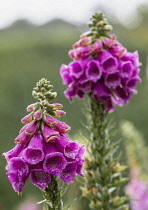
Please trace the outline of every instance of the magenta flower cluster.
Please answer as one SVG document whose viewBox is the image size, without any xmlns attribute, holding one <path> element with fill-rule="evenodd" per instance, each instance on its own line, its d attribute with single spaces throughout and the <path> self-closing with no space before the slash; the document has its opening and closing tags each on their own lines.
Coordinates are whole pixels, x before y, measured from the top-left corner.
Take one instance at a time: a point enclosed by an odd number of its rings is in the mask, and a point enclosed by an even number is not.
<svg viewBox="0 0 148 210">
<path fill-rule="evenodd" d="M 6 166 L 8 178 L 16 192 L 20 193 L 25 184 L 30 176 L 32 183 L 43 190 L 44 190 L 51 181 L 53 175 L 58 177 L 66 183 L 68 184 L 73 181 L 74 177 L 77 175 L 83 176 L 82 167 L 84 160 L 82 157 L 84 152 L 84 145 L 80 146 L 76 141 L 71 141 L 66 133 L 70 130 L 70 127 L 64 122 L 58 120 L 52 116 L 39 110 L 35 111 L 36 104 L 28 106 L 27 110 L 31 112 L 31 113 L 23 118 L 21 122 L 25 124 L 25 126 L 21 128 L 20 133 L 16 138 L 15 141 L 17 144 L 13 149 L 3 154 L 7 161 L 7 166 Z M 57 110 L 57 108 L 62 106 L 59 104 L 52 104 L 53 110 L 55 116 L 61 116 L 65 114 L 65 112 L 61 110 Z"/>
<path fill-rule="evenodd" d="M 126 193 L 129 197 L 131 199 L 130 204 L 131 210 L 147 210 L 148 208 L 148 184 L 145 182 L 141 181 L 139 177 L 137 175 L 137 169 L 132 169 L 131 172 L 131 177 L 130 181 L 126 187 L 125 189 Z"/>
<path fill-rule="evenodd" d="M 84 98 L 84 94 L 92 94 L 93 98 L 99 103 L 103 103 L 105 106 L 105 112 L 110 112 L 114 110 L 116 104 L 121 106 L 125 103 L 128 103 L 132 95 L 136 93 L 135 87 L 137 82 L 142 80 L 139 78 L 140 66 L 139 57 L 137 51 L 132 53 L 127 51 L 122 45 L 116 38 L 115 34 L 110 34 L 110 38 L 104 38 L 103 41 L 97 40 L 94 42 L 91 37 L 88 37 L 84 35 L 81 36 L 80 40 L 73 45 L 73 49 L 69 51 L 69 55 L 73 60 L 68 66 L 63 64 L 60 69 L 60 74 L 62 78 L 64 84 L 68 86 L 67 90 L 65 92 L 66 97 L 72 102 L 75 96 L 81 99 Z"/>
</svg>

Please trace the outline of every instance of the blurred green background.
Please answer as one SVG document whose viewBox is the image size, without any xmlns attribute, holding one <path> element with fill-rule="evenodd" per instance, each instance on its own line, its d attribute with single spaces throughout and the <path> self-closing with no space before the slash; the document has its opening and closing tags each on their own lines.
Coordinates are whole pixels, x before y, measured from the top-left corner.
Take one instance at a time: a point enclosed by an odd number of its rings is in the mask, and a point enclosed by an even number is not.
<svg viewBox="0 0 148 210">
<path fill-rule="evenodd" d="M 82 122 L 85 122 L 85 117 L 83 116 L 84 100 L 80 101 L 76 99 L 74 103 L 70 104 L 68 100 L 64 96 L 63 91 L 67 88 L 62 83 L 59 73 L 59 69 L 62 63 L 68 64 L 71 61 L 67 54 L 73 43 L 78 40 L 81 33 L 86 31 L 87 29 L 85 25 L 81 25 L 77 26 L 61 20 L 60 19 L 56 19 L 46 24 L 41 26 L 34 25 L 24 20 L 21 20 L 16 22 L 8 28 L 2 29 L 0 31 L 0 99 L 1 103 L 0 110 L 1 121 L 0 144 L 0 154 L 9 150 L 14 146 L 14 138 L 18 135 L 18 131 L 23 126 L 20 122 L 21 118 L 27 114 L 26 109 L 27 106 L 35 101 L 33 98 L 31 93 L 33 88 L 38 80 L 44 77 L 51 81 L 54 86 L 54 90 L 59 94 L 55 100 L 55 102 L 63 103 L 64 107 L 63 110 L 67 112 L 67 114 L 62 120 L 68 123 L 73 128 L 69 134 L 72 139 L 79 139 L 82 143 L 80 134 L 80 130 L 83 129 Z M 110 22 L 114 28 L 113 32 L 116 33 L 119 40 L 128 50 L 132 52 L 138 49 L 142 64 L 141 71 L 141 77 L 143 81 L 137 85 L 138 94 L 133 96 L 128 106 L 121 107 L 117 107 L 114 113 L 110 114 L 109 118 L 112 118 L 117 128 L 121 119 L 125 119 L 133 122 L 146 139 L 148 139 L 148 68 L 148 6 L 140 7 L 138 11 L 142 19 L 141 23 L 138 27 L 130 29 L 124 27 L 115 21 L 109 16 Z M 19 197 L 13 190 L 7 178 L 5 168 L 6 163 L 5 159 L 1 155 L 0 160 L 0 210 L 16 210 L 18 204 L 25 200 L 39 201 L 43 199 L 40 190 L 38 189 L 29 182 L 23 191 L 23 196 Z M 78 197 L 77 201 L 72 205 L 72 209 L 89 210 L 87 200 L 81 197 L 80 193 L 78 190 L 78 184 L 71 184 L 68 192 L 65 197 L 65 202 L 72 201 L 74 197 Z"/>
</svg>

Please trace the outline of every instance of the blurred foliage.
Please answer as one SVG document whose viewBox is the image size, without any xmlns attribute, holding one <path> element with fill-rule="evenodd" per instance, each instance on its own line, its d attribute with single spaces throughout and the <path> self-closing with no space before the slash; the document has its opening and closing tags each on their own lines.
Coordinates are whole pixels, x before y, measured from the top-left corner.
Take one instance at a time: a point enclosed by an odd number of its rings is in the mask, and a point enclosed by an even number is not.
<svg viewBox="0 0 148 210">
<path fill-rule="evenodd" d="M 70 61 L 67 54 L 73 43 L 79 39 L 80 32 L 76 26 L 64 21 L 56 19 L 42 26 L 36 26 L 29 23 L 24 20 L 18 21 L 8 28 L 0 30 L 0 69 L 1 73 L 0 80 L 0 91 L 1 101 L 0 112 L 1 116 L 0 151 L 1 154 L 11 149 L 14 145 L 13 141 L 22 125 L 20 122 L 21 118 L 27 114 L 26 109 L 27 105 L 32 104 L 34 100 L 31 94 L 33 88 L 36 82 L 43 77 L 47 78 L 54 86 L 54 90 L 59 94 L 55 101 L 56 102 L 62 103 L 67 114 L 67 115 L 61 119 L 72 127 L 71 136 L 75 135 L 79 136 L 80 131 L 83 127 L 82 123 L 86 122 L 83 113 L 84 101 L 75 100 L 75 103 L 71 104 L 69 102 L 64 96 L 63 91 L 67 88 L 62 83 L 59 73 L 59 68 L 62 63 L 69 63 Z M 145 137 L 145 139 L 148 139 L 148 133 L 147 129 L 148 121 L 147 115 L 148 99 L 148 82 L 146 76 L 146 62 L 148 54 L 148 8 L 146 7 L 138 10 L 142 18 L 141 24 L 136 28 L 132 29 L 128 29 L 119 24 L 113 24 L 114 28 L 113 32 L 117 34 L 119 40 L 130 51 L 134 51 L 138 49 L 140 55 L 140 59 L 143 64 L 141 70 L 142 83 L 138 84 L 138 95 L 134 95 L 128 106 L 121 107 L 117 107 L 114 113 L 109 116 L 116 122 L 118 122 L 122 119 L 128 120 L 134 123 L 136 127 L 140 130 Z M 18 203 L 29 197 L 35 197 L 39 202 L 42 198 L 40 191 L 29 182 L 23 192 L 23 196 L 19 197 L 13 190 L 7 179 L 5 168 L 6 162 L 3 156 L 1 159 L 1 163 L 0 178 L 1 182 L 0 193 L 0 210 L 15 210 Z M 81 198 L 80 191 L 78 191 L 78 184 L 71 184 L 68 192 L 65 197 L 65 201 L 68 202 L 73 200 L 73 198 L 78 197 L 77 201 L 73 204 L 71 209 L 75 209 L 84 210 L 89 209 L 87 201 L 83 198 Z M 85 26 L 79 26 L 80 31 Z M 144 143 L 148 146 L 148 141 Z M 118 129 L 118 124 L 116 126 Z"/>
<path fill-rule="evenodd" d="M 136 127 L 134 127 L 133 123 L 124 120 L 122 121 L 121 122 L 121 126 L 120 124 L 122 135 L 123 133 L 124 140 L 124 144 L 126 148 L 127 158 L 127 162 L 130 170 L 137 168 L 139 174 L 141 179 L 147 182 L 148 182 L 148 176 L 147 178 L 148 170 L 147 162 L 148 160 L 148 147 L 146 146 L 145 145 L 144 139 L 143 137 Z"/>
</svg>

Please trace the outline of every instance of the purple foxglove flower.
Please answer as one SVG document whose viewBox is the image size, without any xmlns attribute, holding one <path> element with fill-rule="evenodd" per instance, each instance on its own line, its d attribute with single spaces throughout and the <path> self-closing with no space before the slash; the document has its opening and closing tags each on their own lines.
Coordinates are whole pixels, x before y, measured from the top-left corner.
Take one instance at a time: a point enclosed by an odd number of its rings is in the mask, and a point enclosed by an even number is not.
<svg viewBox="0 0 148 210">
<path fill-rule="evenodd" d="M 92 93 L 93 91 L 93 95 L 96 101 L 97 99 L 98 103 L 101 103 L 109 99 L 110 98 L 110 94 L 109 89 L 105 86 L 103 81 L 98 81 L 100 82 L 95 83 L 92 90 L 93 90 Z"/>
<path fill-rule="evenodd" d="M 39 109 L 39 111 L 36 111 L 33 115 L 34 120 L 36 120 L 37 121 L 42 119 L 42 113 Z"/>
<path fill-rule="evenodd" d="M 89 56 L 84 58 L 80 60 L 79 61 L 79 62 L 83 70 L 84 69 L 85 70 L 87 68 L 88 62 L 92 60 L 92 58 L 93 57 Z M 85 73 L 85 71 L 82 72 Z"/>
<path fill-rule="evenodd" d="M 30 135 L 34 135 L 37 131 L 38 129 L 38 125 L 37 121 L 32 121 L 31 123 L 27 124 L 27 126 L 25 130 L 25 133 Z"/>
<path fill-rule="evenodd" d="M 84 146 L 85 147 L 83 144 L 82 146 L 80 146 L 77 154 L 76 157 L 77 160 L 81 159 L 84 154 L 85 150 Z"/>
<path fill-rule="evenodd" d="M 139 56 L 138 51 L 136 51 L 132 53 L 130 52 L 126 52 L 122 58 L 120 58 L 124 61 L 131 61 L 134 67 L 138 67 L 142 65 L 141 64 L 139 61 Z"/>
<path fill-rule="evenodd" d="M 66 134 L 60 134 L 60 139 L 59 137 L 58 141 L 55 141 L 54 144 L 59 151 L 64 153 L 65 146 L 69 143 L 67 142 L 70 142 L 70 140 Z"/>
<path fill-rule="evenodd" d="M 43 190 L 45 190 L 45 189 L 51 181 L 51 179 L 50 174 L 46 172 L 42 169 L 35 169 L 31 171 L 31 179 L 32 183 Z"/>
<path fill-rule="evenodd" d="M 65 123 L 66 122 L 56 121 L 58 122 L 54 125 L 54 129 L 58 131 L 60 133 L 66 133 L 70 131 L 71 129 L 72 128 Z"/>
<path fill-rule="evenodd" d="M 13 149 L 7 152 L 3 153 L 3 155 L 4 155 L 6 160 L 9 161 L 11 158 L 16 157 L 21 153 L 24 148 L 26 148 L 26 146 L 22 145 L 16 145 Z"/>
<path fill-rule="evenodd" d="M 57 149 L 54 145 L 53 143 L 46 143 L 45 146 L 45 155 L 46 153 L 45 160 L 43 166 L 44 170 L 50 174 L 52 174 L 56 176 L 60 175 L 60 174 L 65 167 L 66 167 L 67 162 L 63 154 L 57 150 Z"/>
<path fill-rule="evenodd" d="M 102 75 L 102 71 L 100 65 L 100 63 L 98 61 L 92 60 L 87 64 L 88 67 L 86 69 L 86 75 L 89 81 L 95 82 L 100 79 Z"/>
<path fill-rule="evenodd" d="M 112 48 L 109 48 L 109 52 L 114 56 L 118 58 L 122 58 L 123 56 L 127 51 L 128 50 L 121 45 L 115 45 L 117 46 L 113 46 Z"/>
<path fill-rule="evenodd" d="M 127 87 L 130 89 L 135 89 L 136 85 L 137 82 L 142 80 L 139 78 L 131 78 L 127 83 Z"/>
<path fill-rule="evenodd" d="M 77 168 L 77 164 L 75 160 L 74 162 L 72 162 L 68 163 L 66 167 L 62 172 L 60 175 L 60 177 L 64 182 L 68 184 L 73 181 L 74 177 L 75 177 Z"/>
<path fill-rule="evenodd" d="M 105 50 L 104 50 L 99 54 L 98 59 L 99 59 L 102 66 L 103 70 L 106 74 L 115 73 L 117 71 L 118 65 L 118 60 L 114 57 L 113 57 L 111 53 Z"/>
<path fill-rule="evenodd" d="M 132 95 L 131 91 L 130 93 L 129 90 L 130 89 L 120 87 L 118 86 L 115 90 L 116 95 L 120 98 L 126 103 L 128 103 Z"/>
<path fill-rule="evenodd" d="M 79 47 L 75 49 L 73 50 L 75 50 L 74 55 L 75 59 L 81 59 L 87 57 L 89 55 L 91 51 L 91 47 L 88 45 L 86 46 Z"/>
<path fill-rule="evenodd" d="M 44 124 L 42 132 L 45 140 L 47 142 L 53 142 L 59 139 L 60 135 L 59 136 L 59 132 Z"/>
<path fill-rule="evenodd" d="M 66 157 L 71 159 L 75 159 L 75 158 L 77 155 L 79 150 L 79 146 L 77 142 L 71 141 L 72 142 L 68 142 L 68 145 L 67 143 L 64 149 L 64 153 Z"/>
<path fill-rule="evenodd" d="M 132 77 L 137 78 L 138 78 L 138 81 L 141 82 L 142 81 L 140 77 L 139 78 L 140 69 L 138 68 L 134 68 L 133 72 Z"/>
<path fill-rule="evenodd" d="M 68 66 L 63 64 L 60 69 L 60 74 L 62 78 L 63 82 L 63 84 L 68 85 L 72 82 L 72 79 L 70 75 L 70 71 Z"/>
<path fill-rule="evenodd" d="M 23 118 L 22 118 L 21 122 L 24 124 L 28 124 L 29 123 L 33 120 L 32 115 L 33 114 L 29 114 L 27 115 Z"/>
<path fill-rule="evenodd" d="M 74 78 L 78 78 L 83 74 L 84 70 L 83 70 L 81 65 L 79 61 L 74 61 L 70 63 L 69 66 L 70 71 L 70 75 L 76 77 Z"/>
<path fill-rule="evenodd" d="M 61 110 L 56 110 L 54 111 L 55 117 L 61 117 L 67 114 L 65 113 L 67 112 L 65 112 Z"/>
<path fill-rule="evenodd" d="M 85 160 L 84 159 L 80 159 L 82 160 L 77 161 L 77 166 L 76 173 L 81 176 L 84 177 L 84 173 L 82 171 L 82 167 Z"/>
<path fill-rule="evenodd" d="M 98 53 L 99 53 L 103 50 L 103 46 L 101 41 L 98 40 L 94 42 L 91 47 L 91 52 Z"/>
<path fill-rule="evenodd" d="M 112 88 L 115 89 L 118 85 L 119 87 L 119 85 L 121 81 L 121 76 L 120 72 L 116 72 L 112 74 L 109 74 L 105 75 L 105 84 L 108 88 Z"/>
<path fill-rule="evenodd" d="M 83 84 L 87 82 L 88 82 L 88 78 L 86 77 L 86 73 L 84 72 L 80 77 L 78 83 L 79 81 L 78 86 L 79 84 Z"/>
<path fill-rule="evenodd" d="M 20 134 L 24 131 L 25 131 L 28 125 L 27 123 L 26 125 L 25 125 L 20 129 L 19 134 Z"/>
<path fill-rule="evenodd" d="M 132 169 L 130 173 L 130 182 L 126 185 L 125 190 L 126 194 L 128 195 L 131 200 L 130 204 L 131 210 L 147 210 L 148 208 L 148 192 L 147 183 L 144 182 L 140 180 L 139 175 L 139 171 L 137 171 L 137 168 L 132 168 Z"/>
<path fill-rule="evenodd" d="M 29 173 L 29 167 L 27 163 L 20 157 L 13 157 L 15 158 L 11 158 L 8 163 L 8 168 L 9 172 L 16 173 L 21 176 L 25 176 L 26 175 Z"/>
<path fill-rule="evenodd" d="M 55 126 L 53 125 L 57 124 L 58 120 L 53 117 L 49 115 L 45 115 L 44 117 L 44 121 L 47 125 L 51 126 Z"/>
<path fill-rule="evenodd" d="M 27 134 L 25 130 L 15 138 L 14 142 L 18 144 L 24 145 L 28 143 L 31 137 L 31 135 Z"/>
<path fill-rule="evenodd" d="M 60 70 L 60 74 L 61 76 L 66 73 L 67 74 L 69 74 L 69 67 L 67 65 L 63 64 L 62 63 Z"/>
<path fill-rule="evenodd" d="M 113 96 L 112 97 L 112 101 L 113 103 L 118 105 L 119 106 L 123 106 L 124 102 L 124 100 L 120 98 L 113 92 L 112 91 Z"/>
<path fill-rule="evenodd" d="M 44 168 L 35 168 L 37 169 L 33 168 L 35 169 L 31 170 L 31 180 L 34 185 L 42 189 L 42 190 L 46 190 L 45 189 L 50 182 L 51 182 L 51 178 L 49 173 L 45 172 L 46 171 L 42 169 Z"/>
<path fill-rule="evenodd" d="M 36 135 L 32 137 L 30 141 L 28 146 L 27 147 L 23 152 L 23 156 L 22 154 L 23 157 L 26 161 L 27 162 L 31 164 L 36 164 L 43 160 L 44 159 L 43 144 L 43 140 L 42 136 L 38 133 Z"/>
<path fill-rule="evenodd" d="M 69 87 L 68 88 L 66 91 L 64 91 L 65 96 L 72 102 L 73 101 L 73 97 L 76 96 L 77 89 L 76 85 L 72 85 Z"/>
<path fill-rule="evenodd" d="M 122 78 L 130 78 L 132 76 L 133 72 L 133 66 L 131 62 L 129 61 L 125 61 L 127 62 L 123 62 L 122 65 L 121 70 L 121 74 Z"/>
<path fill-rule="evenodd" d="M 114 111 L 115 107 L 113 104 L 111 99 L 109 99 L 105 101 L 105 106 L 104 113 L 108 113 L 106 112 L 110 113 Z"/>
<path fill-rule="evenodd" d="M 84 92 L 81 90 L 77 90 L 76 97 L 78 97 L 80 99 L 84 99 Z"/>
<path fill-rule="evenodd" d="M 20 174 L 8 172 L 8 174 L 7 172 L 8 178 L 10 182 L 11 183 L 14 190 L 14 191 L 18 192 L 19 195 L 21 195 L 21 192 L 28 178 L 28 175 L 22 176 L 18 175 Z"/>
<path fill-rule="evenodd" d="M 80 83 L 79 82 L 78 87 L 82 92 L 86 93 L 89 93 L 91 91 L 92 83 L 89 81 L 85 81 L 87 82 L 82 83 L 84 84 Z"/>
</svg>

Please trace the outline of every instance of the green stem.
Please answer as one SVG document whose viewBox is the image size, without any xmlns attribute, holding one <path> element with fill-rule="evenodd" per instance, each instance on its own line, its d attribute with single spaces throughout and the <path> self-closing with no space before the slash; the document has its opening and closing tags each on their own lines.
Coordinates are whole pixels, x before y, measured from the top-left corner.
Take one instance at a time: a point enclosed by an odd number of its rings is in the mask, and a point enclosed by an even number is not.
<svg viewBox="0 0 148 210">
<path fill-rule="evenodd" d="M 52 180 L 48 185 L 48 186 L 43 193 L 43 195 L 46 200 L 44 204 L 43 205 L 43 210 L 63 210 L 63 205 L 61 197 L 61 190 L 56 177 L 52 176 L 51 179 Z"/>
<path fill-rule="evenodd" d="M 86 169 L 85 180 L 86 178 L 85 186 L 83 189 L 83 195 L 87 197 L 90 201 L 90 208 L 93 209 L 107 210 L 120 209 L 127 209 L 127 205 L 124 205 L 125 201 L 126 201 L 126 197 L 120 197 L 119 195 L 120 185 L 127 180 L 124 178 L 122 178 L 121 172 L 126 168 L 118 163 L 118 158 L 114 159 L 114 154 L 113 150 L 117 147 L 110 141 L 109 128 L 109 124 L 107 118 L 107 114 L 104 113 L 104 104 L 99 104 L 90 96 L 90 101 L 88 121 L 89 126 L 88 127 L 90 135 L 88 143 L 88 158 L 86 161 Z"/>
</svg>

